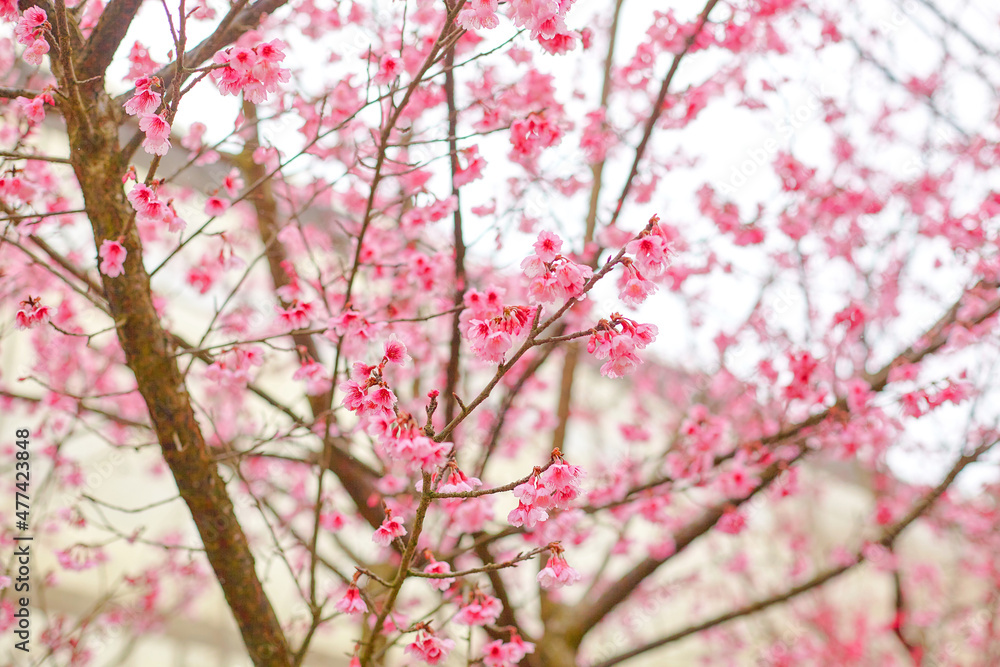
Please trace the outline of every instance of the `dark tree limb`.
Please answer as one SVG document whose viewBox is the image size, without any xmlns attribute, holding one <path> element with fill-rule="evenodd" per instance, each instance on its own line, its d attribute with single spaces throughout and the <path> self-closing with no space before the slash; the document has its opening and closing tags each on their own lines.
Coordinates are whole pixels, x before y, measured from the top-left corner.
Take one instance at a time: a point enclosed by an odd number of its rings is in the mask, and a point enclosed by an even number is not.
<svg viewBox="0 0 1000 667">
<path fill-rule="evenodd" d="M 135 226 L 129 224 L 133 213 L 120 184 L 127 167 L 120 158 L 118 144 L 119 106 L 98 86 L 78 87 L 72 69 L 65 66 L 62 58 L 53 58 L 52 67 L 62 89 L 77 93 L 60 101 L 68 136 L 72 165 L 82 193 L 98 249 L 104 240 L 120 240 L 127 251 L 124 275 L 114 277 L 102 276 L 104 292 L 127 363 L 135 376 L 165 460 L 196 525 L 208 559 L 236 621 L 253 664 L 267 667 L 291 665 L 291 658 L 287 640 L 256 571 L 254 557 L 223 480 L 205 442 L 175 358 L 174 339 L 163 327 L 153 305 L 150 279 L 143 263 L 143 247 Z M 56 46 L 70 52 L 73 40 L 70 36 Z M 77 34 L 75 24 L 62 29 L 61 34 Z"/>
<path fill-rule="evenodd" d="M 77 76 L 84 80 L 93 77 L 103 77 L 105 70 L 111 62 L 131 24 L 143 0 L 111 0 L 101 15 L 85 45 L 76 65 Z"/>
</svg>

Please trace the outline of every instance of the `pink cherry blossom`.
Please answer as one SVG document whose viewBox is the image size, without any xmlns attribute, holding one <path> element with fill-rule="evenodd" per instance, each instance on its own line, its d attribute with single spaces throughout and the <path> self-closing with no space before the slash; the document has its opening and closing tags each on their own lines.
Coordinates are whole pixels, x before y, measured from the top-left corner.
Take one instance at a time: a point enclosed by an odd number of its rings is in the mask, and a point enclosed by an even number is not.
<svg viewBox="0 0 1000 667">
<path fill-rule="evenodd" d="M 146 114 L 141 117 L 139 123 L 139 130 L 145 132 L 146 137 L 142 143 L 142 146 L 147 153 L 161 156 L 166 154 L 170 147 L 169 134 L 170 136 L 170 126 L 163 117 L 162 114 Z"/>
<path fill-rule="evenodd" d="M 41 305 L 41 298 L 33 298 L 29 297 L 20 303 L 20 307 L 15 316 L 15 324 L 17 329 L 21 330 L 31 328 L 45 323 L 49 321 L 51 316 L 51 309 L 46 305 Z"/>
<path fill-rule="evenodd" d="M 148 77 L 144 76 L 135 80 L 135 91 L 132 97 L 125 103 L 124 108 L 129 115 L 137 115 L 141 117 L 147 115 L 154 114 L 159 106 L 161 101 L 161 94 L 151 89 L 155 85 L 160 85 L 159 79 L 155 77 Z"/>
<path fill-rule="evenodd" d="M 391 511 L 387 510 L 385 519 L 379 527 L 374 533 L 372 539 L 375 543 L 385 547 L 389 546 L 393 540 L 406 534 L 406 530 L 400 517 L 392 515 Z"/>
<path fill-rule="evenodd" d="M 535 255 L 545 264 L 553 262 L 560 251 L 563 243 L 561 239 L 556 235 L 547 231 L 543 231 L 539 233 L 538 238 L 534 245 Z"/>
<path fill-rule="evenodd" d="M 427 664 L 434 665 L 440 664 L 444 661 L 455 646 L 455 641 L 443 638 L 422 629 L 417 635 L 415 640 L 406 647 L 405 652 L 416 657 Z"/>
<path fill-rule="evenodd" d="M 127 256 L 127 252 L 120 241 L 103 240 L 99 254 L 101 258 L 100 271 L 108 277 L 116 277 L 124 274 L 124 263 Z"/>
<path fill-rule="evenodd" d="M 357 586 L 352 584 L 347 590 L 343 598 L 338 601 L 335 608 L 342 613 L 354 615 L 355 614 L 361 614 L 367 612 L 367 606 L 361 597 L 360 592 Z"/>
<path fill-rule="evenodd" d="M 430 574 L 445 574 L 452 571 L 450 565 L 446 562 L 433 561 L 423 569 L 424 572 Z M 446 578 L 431 578 L 427 579 L 431 586 L 440 591 L 446 591 L 455 583 L 456 579 L 451 577 Z"/>
<path fill-rule="evenodd" d="M 499 20 L 496 14 L 498 7 L 498 0 L 471 0 L 466 5 L 459 13 L 457 19 L 458 25 L 467 30 L 488 29 L 496 28 L 499 24 Z"/>
<path fill-rule="evenodd" d="M 484 626 L 495 622 L 502 610 L 502 605 L 498 599 L 481 592 L 476 592 L 470 598 L 460 609 L 455 619 L 459 624 L 474 626 Z"/>
<path fill-rule="evenodd" d="M 205 206 L 205 213 L 211 217 L 215 217 L 223 214 L 228 208 L 229 204 L 223 198 L 216 196 L 212 196 L 207 199 Z"/>
<path fill-rule="evenodd" d="M 45 117 L 45 110 L 44 106 L 46 103 L 54 106 L 55 102 L 51 94 L 47 93 L 42 93 L 30 99 L 23 97 L 19 97 L 15 100 L 30 123 L 35 124 L 41 123 Z"/>
<path fill-rule="evenodd" d="M 278 308 L 278 320 L 283 329 L 290 330 L 304 329 L 308 327 L 314 315 L 315 309 L 311 302 L 305 302 L 295 301 L 286 308 Z"/>
<path fill-rule="evenodd" d="M 27 9 L 15 27 L 15 34 L 19 43 L 29 45 L 23 55 L 25 62 L 32 65 L 39 65 L 42 60 L 42 56 L 49 51 L 49 46 L 44 36 L 44 29 L 49 27 L 45 12 L 39 8 L 32 6 Z"/>
<path fill-rule="evenodd" d="M 545 567 L 537 574 L 537 579 L 542 588 L 546 589 L 550 589 L 573 584 L 580 580 L 581 576 L 576 570 L 569 566 L 563 557 L 557 553 L 553 553 L 549 558 Z"/>
</svg>

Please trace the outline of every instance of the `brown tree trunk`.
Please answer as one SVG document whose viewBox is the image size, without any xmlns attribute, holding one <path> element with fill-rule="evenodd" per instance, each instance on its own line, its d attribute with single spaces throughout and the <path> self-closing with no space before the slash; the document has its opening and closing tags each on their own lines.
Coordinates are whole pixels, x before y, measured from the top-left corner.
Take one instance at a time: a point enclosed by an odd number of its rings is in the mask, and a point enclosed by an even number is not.
<svg viewBox="0 0 1000 667">
<path fill-rule="evenodd" d="M 275 613 L 256 574 L 254 558 L 220 474 L 207 449 L 176 362 L 170 336 L 162 327 L 153 305 L 149 277 L 142 263 L 142 247 L 122 185 L 125 166 L 120 155 L 118 134 L 121 111 L 104 91 L 101 80 L 78 86 L 59 58 L 54 60 L 54 69 L 65 97 L 59 104 L 67 125 L 71 163 L 81 188 L 97 247 L 105 240 L 120 240 L 128 252 L 124 275 L 114 278 L 102 276 L 105 292 L 129 368 L 134 372 L 140 393 L 145 401 L 165 459 L 172 472 L 180 494 L 190 510 L 212 566 L 239 627 L 251 659 L 257 666 L 283 666 L 293 664 L 291 654 Z M 61 46 L 68 49 L 68 40 L 60 39 Z"/>
</svg>

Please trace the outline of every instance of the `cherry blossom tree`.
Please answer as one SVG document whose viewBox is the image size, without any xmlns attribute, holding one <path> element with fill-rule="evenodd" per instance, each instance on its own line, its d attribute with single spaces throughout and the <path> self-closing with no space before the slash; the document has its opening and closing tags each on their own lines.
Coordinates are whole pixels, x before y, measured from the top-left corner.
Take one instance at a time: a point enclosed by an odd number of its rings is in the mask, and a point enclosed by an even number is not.
<svg viewBox="0 0 1000 667">
<path fill-rule="evenodd" d="M 667 6 L 630 0 L 193 0 L 0 0 L 2 279 L 5 347 L 20 351 L 0 383 L 4 412 L 31 425 L 31 530 L 60 567 L 33 573 L 32 590 L 58 590 L 61 572 L 103 572 L 104 592 L 83 620 L 55 614 L 34 619 L 32 664 L 111 664 L 102 639 L 112 626 L 138 638 L 220 588 L 253 665 L 303 665 L 321 637 L 335 636 L 345 665 L 441 664 L 611 667 L 702 637 L 697 654 L 710 664 L 996 664 L 1000 657 L 997 456 L 997 319 L 1000 284 L 996 6 L 912 0 L 878 3 L 734 0 Z M 91 493 L 79 452 L 88 446 L 132 459 L 154 447 L 176 496 L 110 503 L 120 471 Z M 830 471 L 843 471 L 874 500 L 834 540 L 805 511 L 832 494 Z M 120 529 L 116 517 L 141 518 L 164 502 L 190 520 L 190 530 Z M 891 591 L 884 602 L 845 598 L 841 585 L 859 573 Z M 17 600 L 9 571 L 0 581 L 0 627 L 11 637 Z M 13 495 L 20 456 L 5 417 L 3 487 Z M 962 547 L 951 567 L 909 538 L 918 532 Z M 6 549 L 23 529 L 5 512 L 0 539 Z"/>
</svg>

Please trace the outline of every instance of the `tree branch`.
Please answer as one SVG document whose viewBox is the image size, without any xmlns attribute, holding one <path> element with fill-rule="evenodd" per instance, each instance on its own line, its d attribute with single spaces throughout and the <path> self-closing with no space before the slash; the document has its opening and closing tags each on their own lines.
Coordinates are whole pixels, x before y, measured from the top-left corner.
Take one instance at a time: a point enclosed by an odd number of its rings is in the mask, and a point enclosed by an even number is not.
<svg viewBox="0 0 1000 667">
<path fill-rule="evenodd" d="M 133 213 L 120 184 L 126 167 L 118 155 L 118 108 L 100 87 L 89 87 L 87 108 L 65 105 L 64 112 L 72 160 L 98 248 L 104 240 L 120 239 L 127 252 L 124 275 L 112 278 L 102 275 L 104 290 L 128 366 L 134 373 L 139 391 L 145 402 L 165 460 L 192 515 L 212 567 L 239 628 L 251 660 L 260 667 L 291 665 L 291 655 L 280 623 L 256 573 L 254 557 L 223 480 L 207 447 L 175 359 L 174 339 L 163 327 L 153 305 L 149 276 L 144 266 L 142 245 L 136 227 L 128 224 Z M 52 66 L 62 88 L 74 89 L 73 75 L 54 58 Z"/>
<path fill-rule="evenodd" d="M 465 260 L 466 248 L 464 243 L 459 189 L 455 184 L 455 178 L 460 168 L 457 152 L 457 125 L 458 113 L 456 105 L 454 68 L 455 54 L 455 46 L 452 42 L 445 53 L 445 82 L 444 87 L 448 112 L 448 135 L 449 153 L 452 184 L 452 194 L 456 199 L 456 206 L 453 216 L 453 231 L 455 251 L 454 265 L 455 285 L 454 305 L 456 309 L 462 307 L 466 289 Z M 449 423 L 454 416 L 456 404 L 454 393 L 457 389 L 462 338 L 460 329 L 461 311 L 457 309 L 453 316 L 449 359 L 446 371 L 446 385 L 444 393 L 444 424 Z"/>
<path fill-rule="evenodd" d="M 76 69 L 78 76 L 83 80 L 95 77 L 103 77 L 131 24 L 143 0 L 111 0 L 105 8 L 84 47 L 83 52 L 77 62 Z"/>
<path fill-rule="evenodd" d="M 212 34 L 183 55 L 184 70 L 181 74 L 181 83 L 188 78 L 194 69 L 212 57 L 217 52 L 237 40 L 242 34 L 257 27 L 262 17 L 273 12 L 286 4 L 287 0 L 261 0 L 245 9 L 246 2 L 237 3 Z M 165 90 L 169 89 L 177 72 L 177 62 L 173 61 L 161 68 L 156 74 L 161 80 Z M 115 98 L 114 103 L 120 106 L 135 93 L 133 89 Z"/>
<path fill-rule="evenodd" d="M 648 643 L 597 664 L 592 667 L 610 667 L 652 650 L 736 619 L 750 615 L 786 601 L 824 584 L 846 572 L 866 560 L 862 551 L 857 551 L 850 561 L 822 572 L 806 582 L 764 599 L 733 610 Z M 998 442 L 994 440 L 982 444 L 971 453 L 958 459 L 944 479 L 919 502 L 899 521 L 886 529 L 875 543 L 888 548 L 903 531 L 918 518 L 924 514 L 951 485 L 962 470 L 975 461 Z"/>
</svg>

